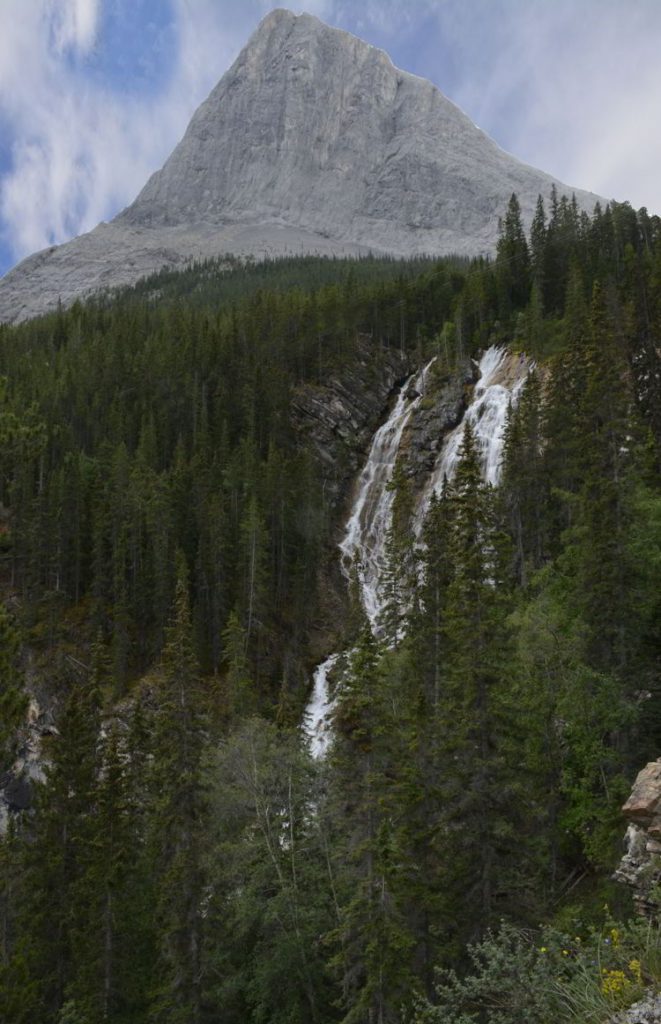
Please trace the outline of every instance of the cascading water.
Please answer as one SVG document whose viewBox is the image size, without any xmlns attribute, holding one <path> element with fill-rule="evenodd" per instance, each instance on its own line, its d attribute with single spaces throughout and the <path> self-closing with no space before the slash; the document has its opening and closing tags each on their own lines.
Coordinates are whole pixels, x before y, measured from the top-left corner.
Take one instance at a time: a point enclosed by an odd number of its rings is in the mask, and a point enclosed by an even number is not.
<svg viewBox="0 0 661 1024">
<path fill-rule="evenodd" d="M 415 533 L 419 536 L 427 509 L 433 493 L 440 493 L 445 479 L 451 480 L 455 474 L 466 421 L 471 423 L 481 461 L 483 478 L 488 484 L 497 485 L 500 477 L 506 420 L 510 404 L 516 404 L 519 393 L 530 371 L 532 365 L 524 355 L 514 355 L 503 348 L 492 346 L 483 354 L 478 367 L 480 375 L 476 384 L 472 401 L 460 423 L 445 439 L 433 471 L 420 497 L 414 525 Z"/>
<path fill-rule="evenodd" d="M 432 361 L 402 386 L 388 419 L 375 433 L 368 457 L 358 480 L 356 495 L 340 546 L 342 572 L 349 579 L 353 565 L 357 563 L 362 603 L 373 629 L 378 631 L 378 621 L 383 608 L 383 572 L 386 566 L 386 543 L 391 520 L 394 495 L 388 486 L 392 478 L 405 429 L 423 397 Z M 444 479 L 451 479 L 456 469 L 465 422 L 469 420 L 473 427 L 481 457 L 484 479 L 494 485 L 498 483 L 504 440 L 504 431 L 509 404 L 515 402 L 532 365 L 524 357 L 510 354 L 506 349 L 491 347 L 484 354 L 479 364 L 479 377 L 472 400 L 460 424 L 446 437 L 434 468 L 419 500 L 414 529 L 418 536 L 432 495 L 442 488 Z M 336 653 L 331 655 L 315 669 L 312 694 L 305 712 L 303 728 L 315 757 L 324 756 L 331 738 L 329 722 L 334 702 L 330 694 L 329 676 L 342 655 Z"/>
<path fill-rule="evenodd" d="M 324 756 L 331 739 L 329 718 L 332 707 L 329 690 L 328 677 L 340 656 L 336 653 L 331 655 L 316 668 L 313 679 L 313 690 L 305 712 L 304 725 L 304 730 L 310 742 L 310 749 L 313 757 L 319 758 Z"/>
<path fill-rule="evenodd" d="M 359 479 L 357 496 L 340 545 L 342 569 L 348 580 L 355 560 L 358 565 L 358 574 L 363 604 L 372 627 L 376 629 L 383 606 L 382 579 L 386 561 L 386 543 L 391 521 L 394 495 L 388 486 L 392 478 L 404 430 L 423 397 L 428 373 L 433 360 L 417 376 L 406 383 L 399 392 L 396 404 L 389 418 L 376 432 L 367 461 Z"/>
<path fill-rule="evenodd" d="M 374 435 L 369 454 L 358 481 L 356 495 L 340 546 L 342 570 L 348 580 L 355 559 L 358 565 L 361 598 L 372 627 L 376 627 L 382 606 L 380 578 L 385 564 L 385 546 L 390 523 L 394 496 L 388 487 L 393 474 L 404 430 L 424 394 L 426 379 L 433 359 L 414 377 L 408 379 L 399 391 L 395 405 L 387 419 Z M 316 668 L 313 679 L 313 690 L 304 717 L 304 731 L 309 739 L 313 756 L 323 756 L 330 740 L 328 722 L 333 703 L 330 694 L 328 678 L 340 655 L 332 654 Z"/>
</svg>

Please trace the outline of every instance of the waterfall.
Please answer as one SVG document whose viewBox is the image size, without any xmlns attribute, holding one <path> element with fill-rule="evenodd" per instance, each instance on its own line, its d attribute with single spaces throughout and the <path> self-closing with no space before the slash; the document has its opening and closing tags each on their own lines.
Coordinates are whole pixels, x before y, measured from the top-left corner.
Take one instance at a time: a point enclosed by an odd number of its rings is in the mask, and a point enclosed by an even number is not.
<svg viewBox="0 0 661 1024">
<path fill-rule="evenodd" d="M 367 459 L 357 482 L 355 498 L 339 545 L 342 571 L 348 580 L 356 561 L 362 602 L 373 629 L 377 629 L 383 606 L 383 574 L 386 564 L 386 542 L 391 520 L 394 495 L 389 488 L 406 427 L 423 398 L 432 361 L 402 386 L 390 415 L 374 436 Z M 413 529 L 418 536 L 432 494 L 441 490 L 445 478 L 451 479 L 455 471 L 462 440 L 464 423 L 468 420 L 473 427 L 481 460 L 484 479 L 493 485 L 498 484 L 504 439 L 504 431 L 509 404 L 515 402 L 532 365 L 524 356 L 513 355 L 503 348 L 491 347 L 483 355 L 478 367 L 479 375 L 472 400 L 460 424 L 445 438 L 433 470 L 419 500 Z M 329 677 L 341 654 L 329 655 L 315 670 L 312 693 L 304 717 L 303 729 L 309 740 L 313 757 L 323 757 L 330 741 L 329 718 L 335 704 L 330 692 Z"/>
<path fill-rule="evenodd" d="M 331 738 L 329 716 L 332 709 L 332 702 L 330 698 L 328 676 L 335 665 L 340 655 L 336 653 L 326 658 L 315 670 L 313 678 L 313 690 L 305 712 L 304 725 L 304 730 L 310 742 L 310 749 L 313 757 L 319 758 L 324 756 Z"/>
<path fill-rule="evenodd" d="M 357 561 L 362 602 L 371 624 L 374 629 L 382 608 L 381 573 L 385 565 L 385 549 L 394 496 L 387 486 L 391 481 L 405 428 L 423 396 L 428 372 L 434 359 L 417 374 L 408 379 L 400 389 L 394 406 L 387 419 L 375 433 L 367 459 L 358 480 L 355 497 L 340 545 L 341 569 L 348 580 L 355 560 Z M 314 672 L 312 693 L 305 712 L 303 727 L 314 757 L 323 757 L 330 740 L 328 720 L 333 707 L 328 678 L 340 655 L 332 654 L 319 665 Z"/>
<path fill-rule="evenodd" d="M 414 524 L 416 536 L 420 535 L 424 519 L 433 493 L 440 494 L 445 479 L 451 480 L 455 473 L 462 441 L 465 423 L 471 422 L 481 463 L 484 481 L 494 486 L 498 484 L 500 477 L 506 420 L 510 404 L 516 404 L 521 389 L 532 367 L 532 363 L 523 355 L 514 355 L 504 348 L 493 346 L 485 351 L 478 365 L 479 375 L 471 402 L 458 426 L 445 438 L 433 471 L 420 497 Z"/>
<path fill-rule="evenodd" d="M 340 545 L 342 570 L 348 580 L 354 560 L 357 560 L 361 597 L 372 628 L 376 627 L 383 607 L 382 576 L 386 561 L 386 542 L 391 521 L 394 493 L 387 487 L 392 478 L 404 431 L 424 394 L 426 381 L 433 359 L 416 376 L 409 379 L 400 390 L 395 406 L 387 420 L 376 432 L 366 462 L 359 479 L 356 498 Z"/>
</svg>

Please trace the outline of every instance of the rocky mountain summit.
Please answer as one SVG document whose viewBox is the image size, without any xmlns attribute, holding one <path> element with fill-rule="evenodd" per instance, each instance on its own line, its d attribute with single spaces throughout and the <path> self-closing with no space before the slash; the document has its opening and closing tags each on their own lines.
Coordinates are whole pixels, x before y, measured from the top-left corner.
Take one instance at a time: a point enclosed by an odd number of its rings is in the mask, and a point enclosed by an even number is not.
<svg viewBox="0 0 661 1024">
<path fill-rule="evenodd" d="M 99 290 L 130 284 L 163 267 L 177 267 L 193 260 L 226 254 L 261 258 L 296 253 L 352 255 L 369 252 L 400 255 L 457 253 L 472 256 L 494 251 L 499 219 L 512 192 L 518 195 L 525 221 L 530 221 L 538 194 L 548 195 L 554 179 L 506 154 L 430 82 L 397 69 L 382 51 L 311 16 L 277 9 L 264 19 L 234 63 L 195 114 L 185 134 L 162 169 L 152 176 L 133 204 L 111 221 L 72 241 L 29 257 L 0 281 L 0 320 L 23 319 Z M 576 191 L 579 206 L 591 210 L 598 196 Z M 556 181 L 559 190 L 569 194 L 573 190 Z"/>
</svg>

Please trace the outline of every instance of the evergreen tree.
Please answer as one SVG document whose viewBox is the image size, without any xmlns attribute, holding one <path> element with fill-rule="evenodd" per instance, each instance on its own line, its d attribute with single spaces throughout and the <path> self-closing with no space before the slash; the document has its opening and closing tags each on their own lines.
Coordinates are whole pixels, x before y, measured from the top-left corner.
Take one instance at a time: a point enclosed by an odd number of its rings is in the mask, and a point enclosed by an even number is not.
<svg viewBox="0 0 661 1024">
<path fill-rule="evenodd" d="M 414 498 L 410 483 L 404 472 L 402 461 L 398 460 L 388 487 L 392 494 L 391 519 L 385 546 L 385 567 L 382 575 L 383 611 L 379 625 L 386 643 L 392 646 L 401 638 L 405 620 L 411 610 L 411 601 L 415 599 L 416 583 L 416 564 L 413 540 L 413 528 Z"/>
<path fill-rule="evenodd" d="M 541 384 L 537 374 L 534 370 L 525 381 L 517 407 L 510 407 L 504 442 L 502 480 L 500 499 L 504 507 L 514 554 L 514 572 L 520 586 L 526 585 L 530 571 L 541 568 L 547 547 L 547 533 L 546 512 L 549 500 L 543 462 L 544 444 L 542 417 Z"/>
<path fill-rule="evenodd" d="M 624 669 L 628 657 L 626 633 L 630 614 L 625 605 L 626 586 L 623 575 L 626 571 L 625 538 L 627 527 L 626 495 L 631 478 L 630 446 L 636 429 L 629 412 L 632 404 L 627 385 L 627 368 L 618 345 L 612 317 L 607 311 L 602 291 L 597 284 L 594 289 L 588 347 L 586 353 L 586 386 L 579 427 L 582 440 L 579 465 L 582 484 L 579 493 L 577 532 L 577 584 L 580 589 L 582 613 L 592 632 L 592 644 L 595 667 Z"/>
<path fill-rule="evenodd" d="M 442 643 L 445 650 L 442 677 L 442 694 L 436 718 L 439 763 L 453 765 L 453 770 L 440 782 L 441 816 L 447 862 L 446 890 L 453 893 L 461 908 L 454 913 L 465 937 L 479 932 L 494 918 L 503 892 L 510 897 L 513 883 L 521 893 L 522 880 L 514 883 L 509 871 L 510 844 L 514 841 L 516 803 L 513 790 L 518 759 L 513 741 L 518 731 L 506 687 L 508 638 L 505 622 L 508 609 L 508 550 L 497 524 L 492 489 L 482 483 L 480 465 L 471 426 L 467 422 L 451 496 L 447 550 L 451 568 L 442 623 Z M 448 942 L 457 937 L 457 925 L 449 919 L 443 922 Z"/>
<path fill-rule="evenodd" d="M 543 198 L 539 194 L 530 231 L 530 257 L 532 281 L 538 292 L 542 313 L 546 286 L 546 243 L 547 239 L 546 228 L 546 216 Z"/>
<path fill-rule="evenodd" d="M 346 805 L 334 854 L 337 859 L 338 889 L 342 897 L 339 909 L 339 924 L 331 936 L 339 949 L 332 963 L 341 983 L 343 1024 L 371 1021 L 393 1022 L 399 1019 L 402 1005 L 408 1001 L 412 982 L 410 963 L 413 940 L 396 894 L 401 853 L 399 832 L 388 812 L 387 787 L 391 753 L 388 749 L 389 722 L 387 715 L 388 700 L 379 663 L 378 648 L 367 622 L 351 656 L 351 661 L 342 683 L 334 718 L 338 735 L 332 750 L 331 807 L 340 801 Z"/>
<path fill-rule="evenodd" d="M 128 766 L 128 750 L 118 722 L 107 724 L 100 753 L 101 766 L 96 787 L 89 842 L 83 859 L 81 876 L 76 887 L 76 899 L 82 908 L 72 935 L 72 978 L 67 990 L 72 1004 L 85 1020 L 126 1022 L 145 1017 L 152 978 L 154 953 L 152 886 L 141 827 L 144 822 L 139 809 L 140 794 Z M 144 777 L 138 784 L 144 787 Z"/>
<path fill-rule="evenodd" d="M 207 1000 L 212 1020 L 220 1011 L 224 1020 L 238 1024 L 248 1019 L 298 1024 L 337 1019 L 331 1008 L 336 995 L 326 964 L 328 951 L 321 938 L 331 925 L 332 888 L 316 815 L 311 815 L 311 804 L 318 806 L 321 794 L 316 785 L 316 772 L 297 729 L 291 732 L 259 719 L 246 720 L 223 743 L 215 762 L 212 824 L 214 843 L 211 859 L 210 896 L 208 911 L 207 954 L 211 969 Z"/>
<path fill-rule="evenodd" d="M 499 302 L 499 316 L 507 320 L 513 311 L 523 306 L 528 300 L 530 289 L 530 257 L 527 242 L 522 224 L 520 206 L 515 193 L 510 199 L 497 246 L 496 267 L 496 274 Z"/>
<path fill-rule="evenodd" d="M 11 989 L 26 970 L 34 981 L 25 989 L 21 1014 L 47 1022 L 54 1021 L 65 1001 L 73 971 L 73 935 L 86 911 L 79 889 L 91 835 L 96 781 L 98 768 L 99 693 L 93 675 L 91 679 L 68 678 L 69 692 L 59 723 L 59 734 L 54 744 L 51 763 L 37 795 L 34 833 L 25 839 L 21 852 L 22 896 L 16 924 L 16 940 L 8 968 L 6 986 Z"/>
<path fill-rule="evenodd" d="M 22 680 L 18 665 L 19 647 L 19 632 L 5 604 L 0 602 L 0 764 L 6 768 L 9 764 L 16 733 L 25 716 L 28 700 L 22 685 Z"/>
<path fill-rule="evenodd" d="M 149 840 L 155 875 L 155 914 L 159 940 L 156 988 L 151 1013 L 152 1020 L 176 1024 L 198 1024 L 202 1011 L 202 957 L 205 872 L 204 863 L 207 801 L 203 779 L 204 752 L 206 745 L 204 708 L 193 644 L 188 588 L 188 576 L 184 556 L 180 551 L 177 557 L 177 579 L 174 608 L 163 654 L 160 682 L 157 693 L 158 707 L 155 718 L 153 790 Z"/>
</svg>

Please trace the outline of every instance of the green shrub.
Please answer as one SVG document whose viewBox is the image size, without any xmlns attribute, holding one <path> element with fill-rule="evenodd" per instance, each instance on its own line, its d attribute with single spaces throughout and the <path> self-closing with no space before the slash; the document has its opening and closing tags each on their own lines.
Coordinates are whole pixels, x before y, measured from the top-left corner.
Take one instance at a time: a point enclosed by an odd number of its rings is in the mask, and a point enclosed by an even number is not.
<svg viewBox="0 0 661 1024">
<path fill-rule="evenodd" d="M 469 966 L 462 976 L 454 971 L 439 971 L 435 1003 L 420 1002 L 414 1018 L 415 1024 L 525 1024 L 600 1024 L 616 1010 L 629 1006 L 641 998 L 647 988 L 661 988 L 661 932 L 658 922 L 635 921 L 620 926 L 607 917 L 601 930 L 592 930 L 586 937 L 568 935 L 554 929 L 546 929 L 536 934 L 518 929 L 507 923 L 468 950 Z"/>
</svg>

